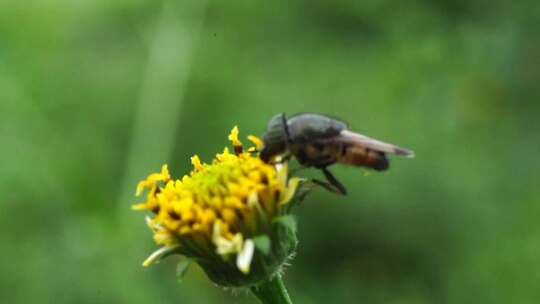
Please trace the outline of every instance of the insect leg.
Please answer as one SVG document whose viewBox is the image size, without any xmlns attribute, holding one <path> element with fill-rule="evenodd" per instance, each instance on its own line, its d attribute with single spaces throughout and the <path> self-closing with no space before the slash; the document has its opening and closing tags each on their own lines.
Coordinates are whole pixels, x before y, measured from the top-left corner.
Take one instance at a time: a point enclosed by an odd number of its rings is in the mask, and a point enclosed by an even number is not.
<svg viewBox="0 0 540 304">
<path fill-rule="evenodd" d="M 333 191 L 340 194 L 345 195 L 347 194 L 347 190 L 346 189 L 333 175 L 326 167 L 322 168 L 321 168 L 326 178 L 330 184 L 338 190 L 339 191 Z"/>
<path fill-rule="evenodd" d="M 317 179 L 310 179 L 310 180 L 312 183 L 322 187 L 327 190 L 334 193 L 342 195 L 343 193 L 335 186 L 326 181 L 324 181 Z"/>
</svg>

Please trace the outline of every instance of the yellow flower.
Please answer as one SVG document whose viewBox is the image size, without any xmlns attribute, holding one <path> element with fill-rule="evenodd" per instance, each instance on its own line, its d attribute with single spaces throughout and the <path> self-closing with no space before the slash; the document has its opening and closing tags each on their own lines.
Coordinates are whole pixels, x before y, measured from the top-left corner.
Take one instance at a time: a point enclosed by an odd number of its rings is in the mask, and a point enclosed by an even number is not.
<svg viewBox="0 0 540 304">
<path fill-rule="evenodd" d="M 154 216 L 147 219 L 148 225 L 154 233 L 154 241 L 162 247 L 152 254 L 142 265 L 147 266 L 172 253 L 178 253 L 191 258 L 198 262 L 212 279 L 218 284 L 232 286 L 255 282 L 261 279 L 261 275 L 251 271 L 254 266 L 259 271 L 277 271 L 292 252 L 296 244 L 295 234 L 279 226 L 278 219 L 288 215 L 290 209 L 287 205 L 293 197 L 299 182 L 298 178 L 288 178 L 286 165 L 272 165 L 264 162 L 250 149 L 243 151 L 242 144 L 238 138 L 238 128 L 234 127 L 229 136 L 236 153 L 230 153 L 226 147 L 210 164 L 202 163 L 197 155 L 192 157 L 193 171 L 177 180 L 172 180 L 165 164 L 160 173 L 152 174 L 138 184 L 136 194 L 140 195 L 144 189 L 148 190 L 145 202 L 133 206 L 135 210 L 147 209 L 153 212 Z M 261 252 L 256 248 L 257 242 L 265 244 L 261 239 L 269 241 L 271 253 Z M 250 135 L 249 140 L 260 148 L 261 140 Z M 224 273 L 231 274 L 223 279 Z M 254 258 L 258 253 L 260 258 Z M 238 273 L 245 275 L 238 277 Z"/>
</svg>

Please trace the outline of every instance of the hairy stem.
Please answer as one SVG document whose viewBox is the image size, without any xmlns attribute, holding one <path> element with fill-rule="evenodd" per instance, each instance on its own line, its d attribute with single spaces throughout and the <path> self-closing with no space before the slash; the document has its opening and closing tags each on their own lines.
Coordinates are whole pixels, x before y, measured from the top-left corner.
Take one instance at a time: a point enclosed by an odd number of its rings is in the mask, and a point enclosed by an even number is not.
<svg viewBox="0 0 540 304">
<path fill-rule="evenodd" d="M 284 283 L 280 274 L 277 274 L 272 277 L 253 287 L 251 287 L 251 292 L 264 304 L 292 304 L 292 302 L 285 287 Z"/>
</svg>

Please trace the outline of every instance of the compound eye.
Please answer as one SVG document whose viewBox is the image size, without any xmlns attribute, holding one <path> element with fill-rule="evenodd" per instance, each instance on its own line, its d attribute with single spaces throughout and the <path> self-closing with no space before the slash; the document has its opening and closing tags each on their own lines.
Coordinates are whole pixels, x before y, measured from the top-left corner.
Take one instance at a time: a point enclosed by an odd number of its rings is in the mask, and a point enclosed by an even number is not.
<svg viewBox="0 0 540 304">
<path fill-rule="evenodd" d="M 260 158 L 265 162 L 269 162 L 273 156 L 281 154 L 285 152 L 287 145 L 287 134 L 285 121 L 284 114 L 280 113 L 281 114 L 276 115 L 269 121 L 266 132 L 263 136 L 264 146 L 260 154 Z"/>
</svg>

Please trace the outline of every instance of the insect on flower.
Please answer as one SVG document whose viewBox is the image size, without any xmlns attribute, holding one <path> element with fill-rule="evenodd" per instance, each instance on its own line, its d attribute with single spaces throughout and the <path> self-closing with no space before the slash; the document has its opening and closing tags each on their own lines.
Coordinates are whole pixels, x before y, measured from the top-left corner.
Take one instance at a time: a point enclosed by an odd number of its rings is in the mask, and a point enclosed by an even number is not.
<svg viewBox="0 0 540 304">
<path fill-rule="evenodd" d="M 292 155 L 304 166 L 322 169 L 328 181 L 312 181 L 332 191 L 345 194 L 345 189 L 328 170 L 328 166 L 337 163 L 368 167 L 377 170 L 384 170 L 388 168 L 386 153 L 408 156 L 414 155 L 411 151 L 349 131 L 347 125 L 342 121 L 318 114 L 299 114 L 286 119 L 284 114 L 280 114 L 271 119 L 262 140 L 254 136 L 247 136 L 254 145 L 245 150 L 238 136 L 238 128 L 234 126 L 229 136 L 235 153 L 226 148 L 215 156 L 211 163 L 203 163 L 196 154 L 191 159 L 193 170 L 179 179 L 172 178 L 166 165 L 157 173 L 151 174 L 137 185 L 136 196 L 146 193 L 144 201 L 133 206 L 134 210 L 147 210 L 150 215 L 146 217 L 147 224 L 152 231 L 155 243 L 160 246 L 143 263 L 144 267 L 156 263 L 168 256 L 175 254 L 185 256 L 178 264 L 177 271 L 180 279 L 191 262 L 197 263 L 204 271 L 210 280 L 219 286 L 237 288 L 248 288 L 264 303 L 291 303 L 281 278 L 283 269 L 294 254 L 298 243 L 295 220 L 292 210 L 313 189 L 313 183 L 291 175 L 287 168 L 287 161 Z"/>
<path fill-rule="evenodd" d="M 334 163 L 365 167 L 379 171 L 388 170 L 389 163 L 386 153 L 409 157 L 414 157 L 413 151 L 380 141 L 352 131 L 345 122 L 325 115 L 310 113 L 302 113 L 286 118 L 285 113 L 280 113 L 271 119 L 263 136 L 264 146 L 260 153 L 261 159 L 266 162 L 271 162 L 277 155 L 286 161 L 293 155 L 302 166 L 321 169 L 328 182 L 312 180 L 330 191 L 340 194 L 346 194 L 346 189 L 333 175 L 327 168 Z"/>
</svg>

